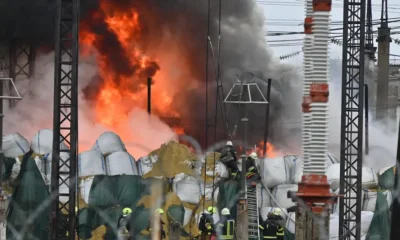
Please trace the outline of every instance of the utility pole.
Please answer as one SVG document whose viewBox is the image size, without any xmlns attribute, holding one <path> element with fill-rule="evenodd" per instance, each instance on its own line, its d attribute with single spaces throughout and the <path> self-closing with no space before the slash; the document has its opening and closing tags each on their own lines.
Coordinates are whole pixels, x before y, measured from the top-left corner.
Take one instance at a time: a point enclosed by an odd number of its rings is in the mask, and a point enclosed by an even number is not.
<svg viewBox="0 0 400 240">
<path fill-rule="evenodd" d="M 381 24 L 378 30 L 378 36 L 377 40 L 378 44 L 378 68 L 377 91 L 376 114 L 376 119 L 386 125 L 388 120 L 388 112 L 389 90 L 389 65 L 390 44 L 391 40 L 390 33 L 390 29 L 388 25 L 388 21 L 387 0 L 382 0 L 381 19 Z"/>
</svg>

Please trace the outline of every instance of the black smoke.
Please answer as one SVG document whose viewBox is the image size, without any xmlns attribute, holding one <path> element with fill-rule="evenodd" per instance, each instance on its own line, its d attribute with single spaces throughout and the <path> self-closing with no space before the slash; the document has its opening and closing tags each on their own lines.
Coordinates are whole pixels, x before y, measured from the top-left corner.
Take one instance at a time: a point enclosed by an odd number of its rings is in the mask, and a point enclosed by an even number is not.
<svg viewBox="0 0 400 240">
<path fill-rule="evenodd" d="M 225 95 L 236 80 L 235 74 L 242 72 L 249 71 L 254 73 L 262 91 L 266 94 L 266 82 L 268 78 L 274 79 L 271 93 L 270 124 L 270 139 L 273 143 L 293 147 L 292 142 L 300 141 L 298 131 L 301 122 L 300 105 L 301 79 L 292 66 L 280 64 L 266 44 L 263 15 L 255 0 L 222 0 L 221 35 L 221 54 L 220 65 Z M 173 36 L 183 50 L 182 61 L 187 62 L 191 73 L 190 80 L 199 82 L 201 87 L 197 90 L 180 91 L 174 98 L 174 104 L 184 118 L 184 122 L 189 134 L 193 135 L 204 143 L 205 133 L 205 88 L 206 42 L 208 15 L 208 0 L 169 0 L 111 0 L 113 7 L 124 10 L 132 8 L 139 12 L 142 29 L 140 47 L 146 52 L 153 53 L 160 50 L 157 46 L 161 44 L 166 33 Z M 54 37 L 55 1 L 39 0 L 34 1 L 28 0 L 3 0 L 0 4 L 0 19 L 4 27 L 0 29 L 0 36 L 5 40 L 17 39 L 21 41 L 34 42 L 44 45 L 54 45 Z M 83 0 L 81 4 L 81 19 L 96 33 L 103 36 L 95 46 L 105 51 L 111 60 L 108 64 L 114 64 L 116 71 L 122 74 L 131 74 L 135 69 L 130 66 L 113 34 L 106 29 L 104 23 L 94 20 L 92 14 L 99 11 L 99 0 Z M 249 128 L 249 143 L 254 144 L 262 139 L 265 119 L 265 107 L 253 106 L 248 108 Z M 211 125 L 214 120 L 215 106 L 215 63 L 209 51 L 209 100 L 208 111 L 211 115 L 209 121 Z M 219 19 L 218 0 L 211 0 L 210 25 L 209 29 L 215 53 L 217 56 Z M 243 137 L 243 131 L 240 127 L 240 119 L 242 114 L 236 105 L 226 106 L 230 131 L 237 125 L 237 137 Z M 219 112 L 217 125 L 218 139 L 226 138 L 227 134 Z M 95 78 L 85 91 L 90 92 L 89 97 L 96 93 L 96 88 L 101 82 L 101 78 Z M 153 66 L 152 70 L 142 75 L 154 74 L 161 66 Z"/>
</svg>

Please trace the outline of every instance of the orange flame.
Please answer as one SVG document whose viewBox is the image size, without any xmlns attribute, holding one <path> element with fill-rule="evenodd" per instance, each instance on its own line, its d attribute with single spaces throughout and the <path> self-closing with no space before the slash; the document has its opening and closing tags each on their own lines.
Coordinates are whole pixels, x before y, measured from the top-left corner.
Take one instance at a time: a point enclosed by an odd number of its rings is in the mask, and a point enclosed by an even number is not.
<svg viewBox="0 0 400 240">
<path fill-rule="evenodd" d="M 267 142 L 266 151 L 266 157 L 270 158 L 274 158 L 279 156 L 281 155 L 277 148 L 271 143 L 269 142 Z M 248 149 L 246 153 L 249 155 L 253 152 L 256 152 L 259 157 L 262 157 L 263 155 L 263 151 L 264 141 L 260 141 L 256 146 L 251 149 Z M 243 148 L 240 145 L 240 150 L 241 152 Z"/>
<path fill-rule="evenodd" d="M 99 74 L 104 82 L 98 93 L 94 106 L 96 114 L 96 120 L 102 124 L 112 129 L 118 128 L 119 123 L 127 119 L 130 112 L 134 107 L 146 108 L 147 102 L 147 91 L 146 84 L 143 84 L 149 76 L 146 76 L 146 68 L 158 63 L 157 59 L 147 55 L 139 46 L 142 31 L 139 14 L 135 9 L 121 10 L 117 10 L 113 8 L 112 2 L 104 0 L 100 0 L 100 12 L 94 13 L 92 17 L 97 20 L 105 23 L 109 31 L 115 34 L 124 52 L 128 58 L 131 68 L 136 70 L 133 75 L 127 76 L 119 73 L 107 64 L 108 57 L 105 53 L 97 52 L 97 62 Z M 179 117 L 178 113 L 172 109 L 172 96 L 162 87 L 152 88 L 152 95 L 157 97 L 152 98 L 152 111 L 158 115 L 167 116 Z M 80 39 L 83 55 L 95 52 L 93 46 L 100 36 L 90 31 L 83 21 L 81 25 Z M 155 78 L 153 82 L 166 82 L 159 79 Z M 183 133 L 182 129 L 176 132 Z"/>
</svg>

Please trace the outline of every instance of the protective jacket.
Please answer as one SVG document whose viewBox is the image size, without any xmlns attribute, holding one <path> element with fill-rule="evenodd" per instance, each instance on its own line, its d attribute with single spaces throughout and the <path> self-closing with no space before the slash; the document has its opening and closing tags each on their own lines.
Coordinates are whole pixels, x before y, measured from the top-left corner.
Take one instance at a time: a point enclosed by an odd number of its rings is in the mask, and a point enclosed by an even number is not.
<svg viewBox="0 0 400 240">
<path fill-rule="evenodd" d="M 231 172 L 231 177 L 232 179 L 236 179 L 238 176 L 239 168 L 238 170 L 237 162 L 237 158 L 235 149 L 231 146 L 226 146 L 222 149 L 220 159 L 226 166 Z"/>
<path fill-rule="evenodd" d="M 217 231 L 219 235 L 219 239 L 234 239 L 234 228 L 235 222 L 231 216 L 229 215 L 227 216 L 222 216 L 217 226 L 218 231 Z"/>
<path fill-rule="evenodd" d="M 207 235 L 211 235 L 209 234 L 215 233 L 214 222 L 212 215 L 207 213 L 203 213 L 200 219 L 199 226 L 199 230 L 200 230 L 202 234 Z"/>
<path fill-rule="evenodd" d="M 222 149 L 220 158 L 223 163 L 226 163 L 230 161 L 237 161 L 237 158 L 235 149 L 231 146 L 226 146 Z"/>
<path fill-rule="evenodd" d="M 275 221 L 277 225 L 277 240 L 284 240 L 284 227 L 283 229 L 284 222 L 284 218 L 283 220 L 282 216 L 276 215 L 274 215 L 270 217 L 272 221 Z"/>
<path fill-rule="evenodd" d="M 259 227 L 262 232 L 263 236 L 263 239 L 268 239 L 277 240 L 278 225 L 277 225 L 276 221 L 269 219 L 268 219 L 262 223 Z"/>
</svg>

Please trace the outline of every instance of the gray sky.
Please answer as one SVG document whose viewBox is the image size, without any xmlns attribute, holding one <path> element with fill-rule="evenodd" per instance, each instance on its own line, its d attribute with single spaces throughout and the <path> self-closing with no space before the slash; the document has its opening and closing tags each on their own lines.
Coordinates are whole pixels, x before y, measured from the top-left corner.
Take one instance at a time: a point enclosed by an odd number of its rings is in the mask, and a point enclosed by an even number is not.
<svg viewBox="0 0 400 240">
<path fill-rule="evenodd" d="M 298 32 L 303 31 L 303 24 L 305 16 L 305 0 L 284 0 L 280 1 L 274 0 L 257 0 L 260 7 L 264 9 L 267 32 L 282 32 L 280 31 Z M 276 56 L 286 55 L 294 52 L 301 51 L 303 35 L 287 35 L 285 36 L 268 36 L 266 39 L 273 50 Z M 388 24 L 392 28 L 400 28 L 400 0 L 388 0 L 388 15 L 389 21 L 395 21 Z M 333 5 L 331 15 L 331 28 L 342 28 L 343 14 L 343 0 L 333 0 Z M 373 20 L 375 22 L 379 22 L 381 15 L 381 0 L 372 0 Z M 331 43 L 330 46 L 331 58 L 337 59 L 341 59 L 342 51 L 342 47 Z M 283 61 L 301 65 L 302 54 Z M 391 54 L 395 54 L 400 55 L 400 45 L 395 44 L 392 40 L 391 47 Z M 393 34 L 392 38 L 400 39 L 400 29 L 392 29 L 392 32 L 399 32 L 399 34 Z M 342 35 L 342 30 L 331 32 L 331 35 Z M 374 29 L 376 31 L 379 25 L 374 25 Z M 374 39 L 378 36 L 374 33 Z M 377 47 L 376 41 L 374 46 Z"/>
</svg>

